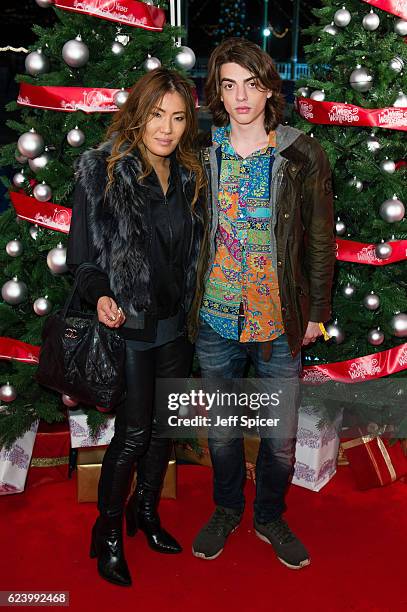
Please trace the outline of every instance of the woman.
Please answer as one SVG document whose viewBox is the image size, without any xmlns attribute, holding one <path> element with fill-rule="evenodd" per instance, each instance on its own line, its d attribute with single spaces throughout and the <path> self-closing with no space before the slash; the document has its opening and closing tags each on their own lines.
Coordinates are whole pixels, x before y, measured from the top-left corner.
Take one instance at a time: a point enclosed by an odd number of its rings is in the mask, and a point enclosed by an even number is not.
<svg viewBox="0 0 407 612">
<path fill-rule="evenodd" d="M 107 135 L 107 141 L 98 148 L 84 153 L 79 161 L 67 260 L 71 270 L 77 271 L 78 289 L 81 298 L 96 306 L 99 321 L 112 328 L 117 328 L 126 341 L 126 371 L 127 397 L 123 404 L 117 407 L 114 436 L 105 454 L 99 485 L 98 505 L 99 515 L 92 530 L 91 557 L 97 557 L 99 575 L 117 585 L 130 586 L 131 578 L 124 555 L 122 537 L 122 518 L 133 466 L 137 462 L 137 487 L 126 508 L 127 532 L 132 537 L 138 528 L 144 531 L 152 548 L 162 553 L 178 553 L 182 550 L 177 541 L 161 527 L 157 511 L 161 488 L 169 458 L 171 441 L 158 435 L 154 389 L 156 377 L 188 377 L 192 352 L 186 329 L 192 339 L 196 333 L 198 307 L 202 290 L 206 244 L 204 193 L 205 185 L 202 167 L 193 150 L 197 129 L 194 103 L 189 84 L 176 72 L 160 68 L 143 76 L 132 89 L 125 105 L 116 115 Z"/>
</svg>

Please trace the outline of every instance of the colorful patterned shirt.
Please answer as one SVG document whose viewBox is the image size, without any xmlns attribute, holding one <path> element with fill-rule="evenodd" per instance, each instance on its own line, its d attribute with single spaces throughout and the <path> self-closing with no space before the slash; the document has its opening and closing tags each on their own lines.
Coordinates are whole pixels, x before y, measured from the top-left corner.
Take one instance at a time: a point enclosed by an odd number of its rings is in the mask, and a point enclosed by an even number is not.
<svg viewBox="0 0 407 612">
<path fill-rule="evenodd" d="M 216 253 L 203 300 L 201 316 L 222 337 L 248 342 L 262 342 L 275 339 L 284 332 L 281 311 L 277 274 L 272 265 L 271 246 L 270 176 L 271 166 L 274 160 L 274 150 L 270 141 L 268 146 L 254 152 L 246 158 L 240 157 L 234 150 L 230 141 L 230 126 L 216 130 L 213 141 L 221 146 L 221 163 L 218 200 L 219 212 L 219 223 L 216 236 Z M 244 315 L 243 322 L 239 330 L 239 312 Z"/>
</svg>

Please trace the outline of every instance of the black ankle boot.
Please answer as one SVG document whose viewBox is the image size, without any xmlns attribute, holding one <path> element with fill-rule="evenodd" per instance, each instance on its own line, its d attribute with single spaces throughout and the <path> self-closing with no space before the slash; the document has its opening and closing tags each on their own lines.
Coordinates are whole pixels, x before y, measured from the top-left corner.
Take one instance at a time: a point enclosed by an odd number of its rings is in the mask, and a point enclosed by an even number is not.
<svg viewBox="0 0 407 612">
<path fill-rule="evenodd" d="M 159 517 L 157 511 L 157 507 L 159 499 L 159 492 L 155 492 L 148 490 L 138 488 L 129 501 L 126 508 L 126 515 L 127 535 L 131 537 L 135 535 L 138 528 L 144 532 L 147 538 L 149 546 L 157 552 L 173 554 L 182 552 L 182 548 L 178 542 L 165 530 L 161 526 Z"/>
<path fill-rule="evenodd" d="M 112 518 L 101 516 L 96 520 L 92 530 L 90 553 L 91 558 L 97 558 L 97 563 L 99 575 L 106 580 L 117 585 L 124 586 L 131 586 L 132 581 L 124 555 L 122 536 L 122 517 Z"/>
</svg>

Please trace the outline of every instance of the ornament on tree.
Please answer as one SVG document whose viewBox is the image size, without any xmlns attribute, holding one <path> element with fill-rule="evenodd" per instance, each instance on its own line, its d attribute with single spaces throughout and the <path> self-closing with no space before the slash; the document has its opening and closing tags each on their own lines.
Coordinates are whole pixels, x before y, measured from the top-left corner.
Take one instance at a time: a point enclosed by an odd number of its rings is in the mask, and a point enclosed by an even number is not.
<svg viewBox="0 0 407 612">
<path fill-rule="evenodd" d="M 68 132 L 67 136 L 67 140 L 70 146 L 75 147 L 80 147 L 85 141 L 85 136 L 83 132 L 77 127 L 79 126 L 74 126 L 76 127 L 72 129 Z"/>
<path fill-rule="evenodd" d="M 62 51 L 62 56 L 66 64 L 71 67 L 76 68 L 81 68 L 88 62 L 89 58 L 89 50 L 86 44 L 82 40 L 81 36 L 79 34 L 75 39 L 67 41 L 64 45 Z"/>
<path fill-rule="evenodd" d="M 323 28 L 323 32 L 327 33 L 333 36 L 337 35 L 339 30 L 337 28 L 334 23 L 335 22 L 331 22 L 331 23 L 327 25 Z"/>
<path fill-rule="evenodd" d="M 47 264 L 50 270 L 55 274 L 62 274 L 68 271 L 68 268 L 66 264 L 66 249 L 62 243 L 58 243 L 56 247 L 49 251 L 47 258 Z"/>
<path fill-rule="evenodd" d="M 52 191 L 50 187 L 43 181 L 42 183 L 36 185 L 33 190 L 33 194 L 34 196 L 38 201 L 45 202 L 51 199 L 52 195 Z"/>
<path fill-rule="evenodd" d="M 310 95 L 310 91 L 309 87 L 299 87 L 297 91 L 297 95 L 303 97 L 308 98 Z"/>
<path fill-rule="evenodd" d="M 45 147 L 45 149 L 43 153 L 39 156 L 35 158 L 31 159 L 29 159 L 28 163 L 31 170 L 35 173 L 36 173 L 44 169 L 45 169 L 51 158 L 47 147 Z"/>
<path fill-rule="evenodd" d="M 16 389 L 8 382 L 7 383 L 1 386 L 0 389 L 0 399 L 1 401 L 10 402 L 14 401 L 16 399 L 17 395 Z"/>
<path fill-rule="evenodd" d="M 118 41 L 114 41 L 111 48 L 113 55 L 118 56 L 124 55 L 123 54 L 125 50 L 125 46 L 122 43 Z"/>
<path fill-rule="evenodd" d="M 47 294 L 46 296 L 38 298 L 34 301 L 33 305 L 33 309 L 35 313 L 39 316 L 42 316 L 47 315 L 51 312 L 52 306 L 51 302 L 49 300 Z"/>
<path fill-rule="evenodd" d="M 348 181 L 348 185 L 355 188 L 355 189 L 359 194 L 363 189 L 363 182 L 359 180 L 355 175 L 353 178 Z"/>
<path fill-rule="evenodd" d="M 407 337 L 407 313 L 396 313 L 392 319 L 391 318 L 390 325 L 394 336 L 402 338 Z"/>
<path fill-rule="evenodd" d="M 394 107 L 405 108 L 407 107 L 407 95 L 402 91 L 400 91 L 395 101 L 392 106 Z"/>
<path fill-rule="evenodd" d="M 400 36 L 405 37 L 403 36 L 407 36 L 407 21 L 402 19 L 397 19 L 394 24 L 394 32 Z"/>
<path fill-rule="evenodd" d="M 123 89 L 119 90 L 114 96 L 113 100 L 115 104 L 118 108 L 122 108 L 128 99 L 129 93 Z"/>
<path fill-rule="evenodd" d="M 27 73 L 34 77 L 49 72 L 49 60 L 46 55 L 43 54 L 42 49 L 38 49 L 38 50 L 30 53 L 26 56 L 25 63 L 25 68 Z"/>
<path fill-rule="evenodd" d="M 11 280 L 7 281 L 2 287 L 1 293 L 3 300 L 7 303 L 11 305 L 17 305 L 24 301 L 27 295 L 27 285 L 23 282 L 18 280 L 18 276 L 14 276 Z"/>
<path fill-rule="evenodd" d="M 339 344 L 343 342 L 345 338 L 345 335 L 343 331 L 339 325 L 338 326 L 338 321 L 335 319 L 336 320 L 332 323 L 331 323 L 326 326 L 326 330 L 328 334 L 331 338 L 334 338 L 337 344 Z"/>
<path fill-rule="evenodd" d="M 370 345 L 375 346 L 379 346 L 383 343 L 385 338 L 384 334 L 380 328 L 381 327 L 376 327 L 378 328 L 373 328 L 369 331 L 367 335 L 367 339 Z"/>
<path fill-rule="evenodd" d="M 9 256 L 13 257 L 17 257 L 21 255 L 23 251 L 23 245 L 20 240 L 16 239 L 9 241 L 6 246 L 6 251 Z"/>
<path fill-rule="evenodd" d="M 144 69 L 148 72 L 160 67 L 161 66 L 161 62 L 160 61 L 157 57 L 153 57 L 149 54 L 148 56 L 144 63 L 143 64 Z"/>
<path fill-rule="evenodd" d="M 35 0 L 38 6 L 42 8 L 48 8 L 53 5 L 53 0 Z"/>
<path fill-rule="evenodd" d="M 380 23 L 380 19 L 378 15 L 372 10 L 370 10 L 370 12 L 366 15 L 364 17 L 362 21 L 362 25 L 365 30 L 370 31 L 374 31 L 379 27 Z"/>
<path fill-rule="evenodd" d="M 389 223 L 392 223 L 400 221 L 403 219 L 405 212 L 405 208 L 403 203 L 394 194 L 393 198 L 389 199 L 385 201 L 381 204 L 379 213 L 383 220 Z"/>
<path fill-rule="evenodd" d="M 363 305 L 369 310 L 373 311 L 378 309 L 380 305 L 380 299 L 378 295 L 373 292 L 375 291 L 372 291 L 364 297 L 363 301 Z"/>
<path fill-rule="evenodd" d="M 337 26 L 342 28 L 347 26 L 350 22 L 352 17 L 351 18 L 351 14 L 343 5 L 342 9 L 337 10 L 334 15 L 334 22 Z"/>
<path fill-rule="evenodd" d="M 17 143 L 17 147 L 20 153 L 24 156 L 30 159 L 33 159 L 37 157 L 43 152 L 44 148 L 44 142 L 42 136 L 36 132 L 32 127 L 29 132 L 23 133 L 19 138 Z"/>
<path fill-rule="evenodd" d="M 64 405 L 70 408 L 76 407 L 78 405 L 78 401 L 74 399 L 74 398 L 66 394 L 63 394 L 62 397 L 62 401 Z"/>
<path fill-rule="evenodd" d="M 380 168 L 382 172 L 385 172 L 390 174 L 394 173 L 396 169 L 396 165 L 394 161 L 386 157 L 380 164 Z"/>
<path fill-rule="evenodd" d="M 351 73 L 349 81 L 352 88 L 359 93 L 363 93 L 368 91 L 372 88 L 373 84 L 373 77 L 371 73 L 365 68 L 358 64 L 355 70 Z"/>
<path fill-rule="evenodd" d="M 15 160 L 21 164 L 26 164 L 28 160 L 29 159 L 25 156 L 20 154 L 18 150 L 16 150 L 15 155 Z"/>
<path fill-rule="evenodd" d="M 175 62 L 179 68 L 186 70 L 191 70 L 194 66 L 196 62 L 196 57 L 194 51 L 190 48 L 186 46 L 181 46 L 175 57 Z"/>
<path fill-rule="evenodd" d="M 391 244 L 388 243 L 383 241 L 375 246 L 375 253 L 378 258 L 383 260 L 388 259 L 391 255 L 393 250 Z"/>
<path fill-rule="evenodd" d="M 15 187 L 19 188 L 23 188 L 26 180 L 26 177 L 24 176 L 24 172 L 25 171 L 21 170 L 14 175 L 12 180 Z"/>
<path fill-rule="evenodd" d="M 399 56 L 395 56 L 390 60 L 389 65 L 390 69 L 395 72 L 398 73 L 402 72 L 404 68 L 404 63 L 403 59 Z"/>
<path fill-rule="evenodd" d="M 35 224 L 29 228 L 29 233 L 32 239 L 34 240 L 38 239 L 37 238 L 40 230 L 38 226 L 38 225 Z"/>
<path fill-rule="evenodd" d="M 371 153 L 375 153 L 381 148 L 381 144 L 380 142 L 374 134 L 373 132 L 368 138 L 367 137 L 366 144 L 368 149 Z"/>
<path fill-rule="evenodd" d="M 350 283 L 348 283 L 342 288 L 342 292 L 343 296 L 349 299 L 353 297 L 356 291 L 356 287 Z"/>
<path fill-rule="evenodd" d="M 347 229 L 345 224 L 338 216 L 335 226 L 336 235 L 341 236 L 345 235 Z"/>
<path fill-rule="evenodd" d="M 310 98 L 316 101 L 317 101 L 321 102 L 325 100 L 325 94 L 324 90 L 316 90 L 311 93 Z"/>
</svg>

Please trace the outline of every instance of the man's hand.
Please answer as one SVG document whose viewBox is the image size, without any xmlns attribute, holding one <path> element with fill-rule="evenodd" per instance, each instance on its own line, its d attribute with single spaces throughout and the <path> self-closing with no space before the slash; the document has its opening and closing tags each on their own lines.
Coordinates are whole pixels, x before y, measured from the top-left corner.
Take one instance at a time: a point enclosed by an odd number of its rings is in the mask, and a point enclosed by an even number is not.
<svg viewBox="0 0 407 612">
<path fill-rule="evenodd" d="M 315 322 L 309 321 L 305 334 L 302 344 L 304 346 L 305 346 L 315 341 L 319 336 L 323 335 L 322 332 L 319 327 L 319 323 Z"/>
<path fill-rule="evenodd" d="M 122 310 L 117 305 L 115 301 L 111 298 L 107 296 L 102 296 L 104 297 L 99 298 L 97 305 L 97 310 L 98 320 L 110 328 L 117 328 L 121 326 L 125 322 L 126 318 Z"/>
</svg>

